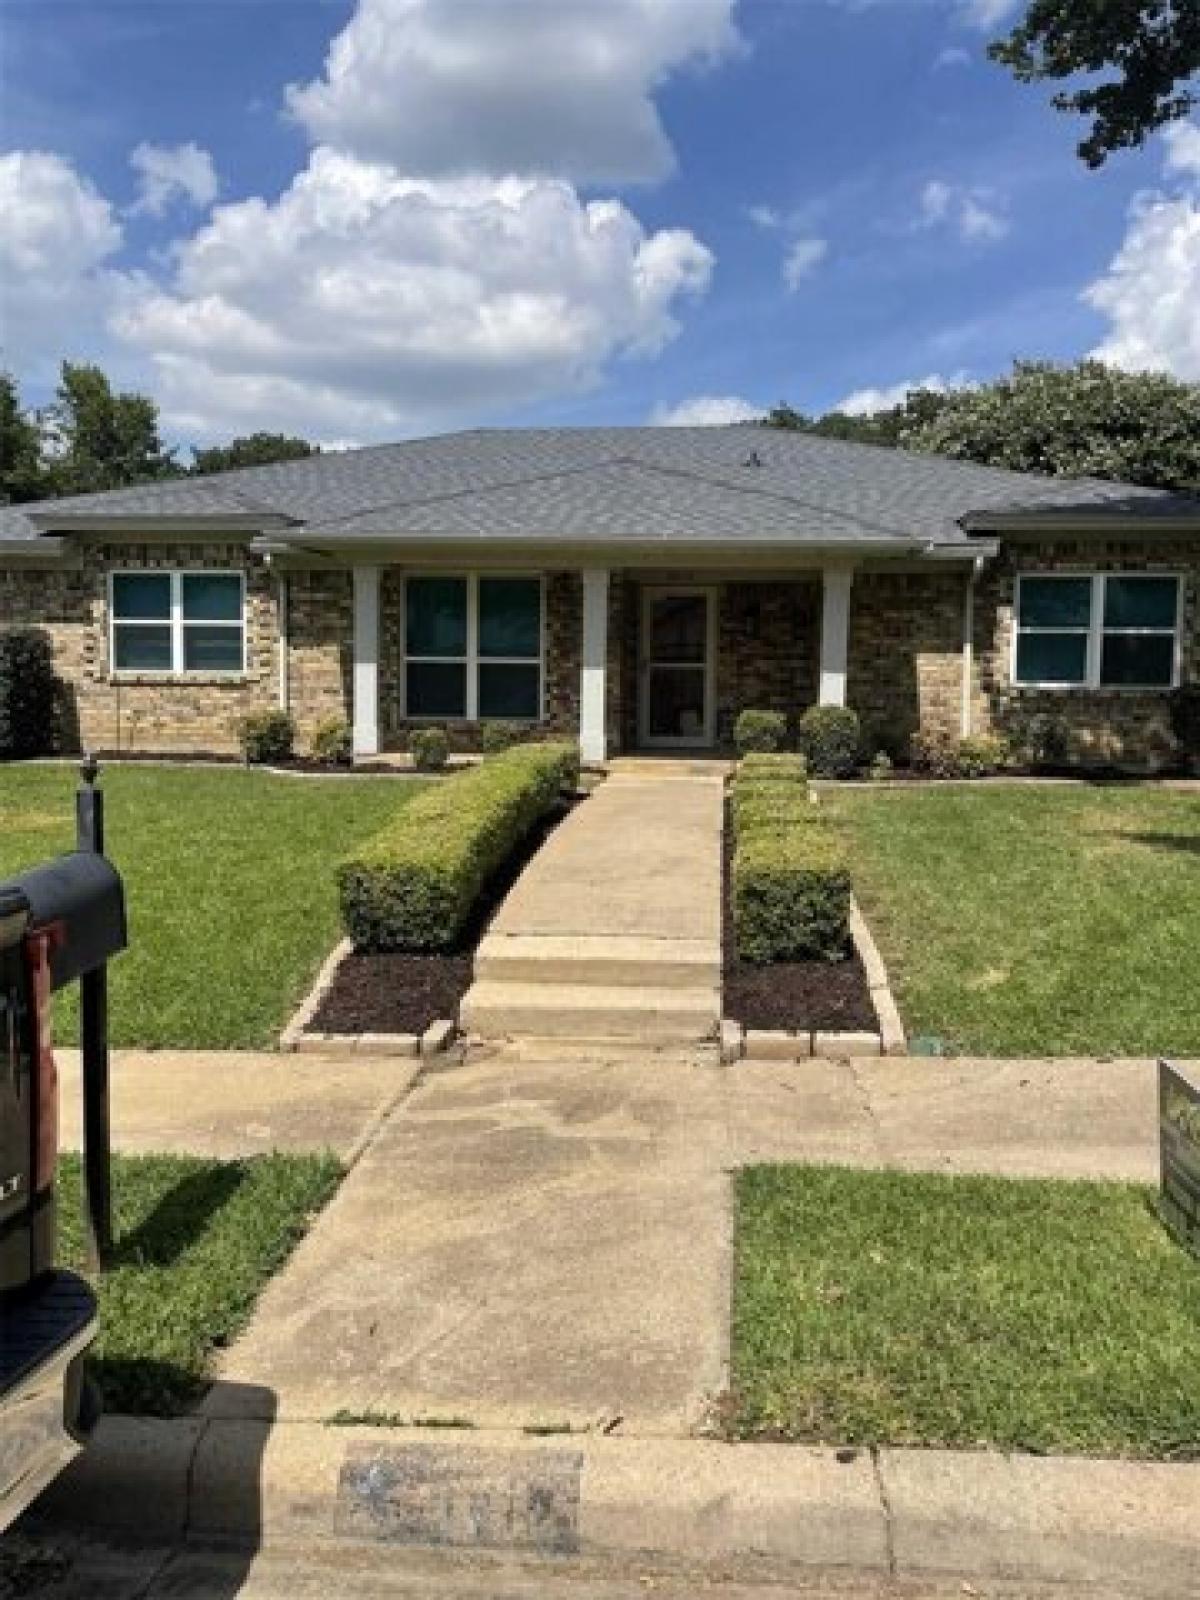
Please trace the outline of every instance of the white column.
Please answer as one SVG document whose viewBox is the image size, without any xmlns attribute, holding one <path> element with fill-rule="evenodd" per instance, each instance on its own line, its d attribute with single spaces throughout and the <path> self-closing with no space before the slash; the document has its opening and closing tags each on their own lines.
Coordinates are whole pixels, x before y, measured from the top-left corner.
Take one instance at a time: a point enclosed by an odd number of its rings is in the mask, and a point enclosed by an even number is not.
<svg viewBox="0 0 1200 1600">
<path fill-rule="evenodd" d="M 588 763 L 604 762 L 607 754 L 606 731 L 606 703 L 609 571 L 604 569 L 587 569 L 582 572 L 582 655 L 580 706 L 580 743 L 582 759 Z"/>
<path fill-rule="evenodd" d="M 354 756 L 374 756 L 379 750 L 379 613 L 380 571 L 378 567 L 355 566 L 353 570 L 353 713 L 352 744 Z"/>
<path fill-rule="evenodd" d="M 820 657 L 819 704 L 843 706 L 846 701 L 849 619 L 850 600 L 853 572 L 849 568 L 830 568 L 823 573 L 823 598 Z"/>
</svg>

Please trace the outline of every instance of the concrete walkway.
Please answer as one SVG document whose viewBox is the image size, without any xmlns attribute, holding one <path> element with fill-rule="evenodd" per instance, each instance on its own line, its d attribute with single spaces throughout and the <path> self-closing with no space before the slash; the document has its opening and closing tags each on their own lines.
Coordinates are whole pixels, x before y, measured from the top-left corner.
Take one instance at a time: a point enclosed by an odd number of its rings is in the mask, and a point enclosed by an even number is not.
<svg viewBox="0 0 1200 1600">
<path fill-rule="evenodd" d="M 344 1161 L 354 1156 L 408 1089 L 420 1068 L 416 1061 L 391 1058 L 365 1059 L 261 1052 L 116 1050 L 110 1068 L 112 1144 L 119 1153 L 180 1153 L 228 1160 L 273 1151 L 298 1152 L 330 1149 Z M 64 1146 L 81 1147 L 80 1057 L 77 1050 L 58 1049 Z"/>
<path fill-rule="evenodd" d="M 639 769 L 610 776 L 555 832 L 530 863 L 506 899 L 476 955 L 476 983 L 465 997 L 461 1014 L 465 1029 L 486 1039 L 514 1036 L 616 1037 L 684 1043 L 714 1037 L 720 1015 L 721 843 L 724 801 L 721 775 Z"/>
<path fill-rule="evenodd" d="M 391 1117 L 284 1272 L 266 1291 L 250 1328 L 228 1356 L 209 1407 L 214 1415 L 253 1415 L 258 1384 L 284 1420 L 321 1420 L 336 1411 L 465 1420 L 486 1428 L 561 1425 L 593 1429 L 617 1422 L 623 1434 L 678 1435 L 699 1429 L 726 1378 L 731 1169 L 752 1162 L 781 1160 L 1041 1176 L 1153 1179 L 1157 1156 L 1153 1063 L 909 1061 L 739 1065 L 728 1072 L 674 1055 L 631 1056 L 627 1046 L 585 1055 L 545 1046 L 476 1053 L 463 1067 L 424 1079 Z"/>
</svg>

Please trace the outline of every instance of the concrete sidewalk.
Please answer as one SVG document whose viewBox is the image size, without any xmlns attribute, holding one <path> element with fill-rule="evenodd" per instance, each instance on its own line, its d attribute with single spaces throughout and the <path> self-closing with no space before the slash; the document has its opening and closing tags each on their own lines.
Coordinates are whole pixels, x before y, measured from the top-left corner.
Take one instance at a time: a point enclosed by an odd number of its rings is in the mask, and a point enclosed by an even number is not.
<svg viewBox="0 0 1200 1600">
<path fill-rule="evenodd" d="M 228 1159 L 269 1152 L 332 1151 L 345 1162 L 355 1156 L 408 1089 L 420 1069 L 420 1062 L 393 1058 L 300 1055 L 260 1052 L 115 1050 L 110 1069 L 113 1148 L 122 1153 L 176 1153 Z M 77 1050 L 58 1049 L 64 1147 L 79 1148 L 81 1141 L 80 1056 Z"/>
<path fill-rule="evenodd" d="M 254 1412 L 253 1385 L 265 1385 L 283 1419 L 320 1420 L 338 1411 L 463 1420 L 486 1427 L 619 1425 L 625 1434 L 678 1435 L 699 1430 L 725 1381 L 731 1234 L 730 1169 L 758 1161 L 824 1162 L 1015 1175 L 1153 1179 L 1157 1157 L 1152 1063 L 879 1061 L 866 1063 L 740 1064 L 726 1071 L 672 1054 L 633 1056 L 621 1045 L 581 1056 L 549 1045 L 475 1053 L 464 1066 L 424 1079 L 390 1118 L 284 1271 L 266 1290 L 248 1330 L 228 1354 L 209 1411 Z"/>
</svg>

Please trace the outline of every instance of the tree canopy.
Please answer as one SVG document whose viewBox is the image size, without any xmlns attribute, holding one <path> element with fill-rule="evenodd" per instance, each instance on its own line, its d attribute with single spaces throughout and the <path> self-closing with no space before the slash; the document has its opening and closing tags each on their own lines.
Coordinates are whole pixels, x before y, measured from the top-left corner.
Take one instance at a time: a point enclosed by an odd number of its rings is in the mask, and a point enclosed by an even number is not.
<svg viewBox="0 0 1200 1600">
<path fill-rule="evenodd" d="M 931 453 L 1012 469 L 1061 476 L 1090 476 L 1200 493 L 1200 387 L 1160 373 L 1128 373 L 1093 360 L 1067 366 L 1041 362 L 1017 363 L 1011 374 L 987 384 L 945 391 L 911 390 L 901 405 L 860 418 L 833 411 L 813 421 L 785 404 L 773 409 L 765 424 Z"/>
<path fill-rule="evenodd" d="M 45 479 L 41 456 L 41 430 L 37 419 L 22 408 L 15 378 L 10 373 L 0 373 L 0 504 L 33 500 L 45 492 Z"/>
<path fill-rule="evenodd" d="M 302 459 L 319 452 L 319 448 L 300 437 L 262 431 L 236 437 L 227 444 L 193 451 L 193 472 L 201 475 L 234 469 Z"/>
<path fill-rule="evenodd" d="M 147 396 L 134 392 L 115 392 L 103 371 L 98 366 L 63 362 L 56 397 L 43 416 L 43 459 L 54 494 L 69 495 L 100 491 L 178 475 L 182 470 L 174 460 L 174 451 L 164 448 L 159 434 L 157 405 Z"/>
<path fill-rule="evenodd" d="M 1078 146 L 1080 157 L 1095 169 L 1115 150 L 1141 145 L 1150 133 L 1169 122 L 1186 116 L 1200 101 L 1200 0 L 1033 0 L 1024 18 L 1007 37 L 990 45 L 988 54 L 1026 82 L 1069 79 L 1081 74 L 1116 74 L 1055 94 L 1055 107 L 1093 117 L 1091 130 Z"/>
</svg>

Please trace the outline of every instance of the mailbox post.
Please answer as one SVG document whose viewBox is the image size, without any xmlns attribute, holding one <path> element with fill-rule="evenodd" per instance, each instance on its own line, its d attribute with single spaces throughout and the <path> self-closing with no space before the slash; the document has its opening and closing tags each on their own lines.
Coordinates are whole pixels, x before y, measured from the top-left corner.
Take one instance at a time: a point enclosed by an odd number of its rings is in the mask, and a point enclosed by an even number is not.
<svg viewBox="0 0 1200 1600">
<path fill-rule="evenodd" d="M 110 1254 L 112 1238 L 110 1170 L 111 1143 L 109 1073 L 107 964 L 101 963 L 80 978 L 81 1054 L 82 1062 L 84 1210 L 88 1264 L 99 1270 Z M 87 753 L 80 767 L 81 782 L 76 796 L 77 850 L 102 856 L 104 852 L 104 794 L 97 785 L 98 763 Z"/>
</svg>

